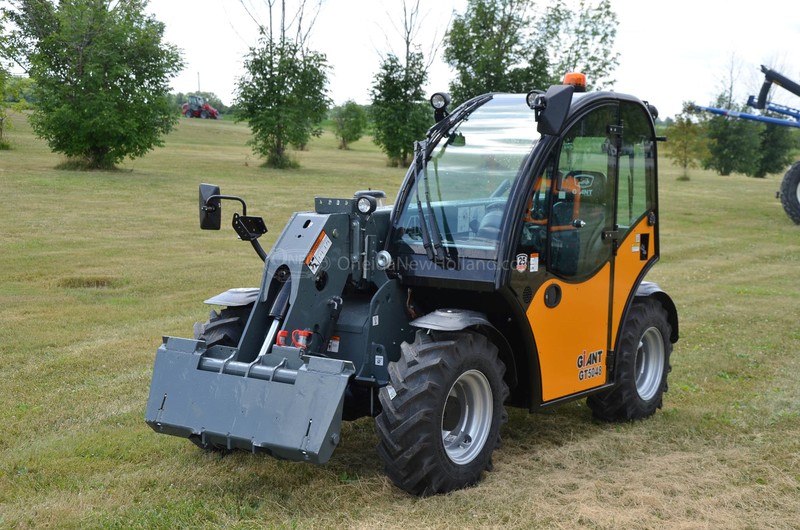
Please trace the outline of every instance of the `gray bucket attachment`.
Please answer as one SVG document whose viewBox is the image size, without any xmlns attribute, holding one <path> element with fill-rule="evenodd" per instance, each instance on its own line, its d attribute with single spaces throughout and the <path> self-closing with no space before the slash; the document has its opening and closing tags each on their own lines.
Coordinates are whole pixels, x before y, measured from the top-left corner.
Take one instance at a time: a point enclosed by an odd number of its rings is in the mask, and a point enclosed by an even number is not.
<svg viewBox="0 0 800 530">
<path fill-rule="evenodd" d="M 195 439 L 205 445 L 267 453 L 278 458 L 315 463 L 327 463 L 339 441 L 344 395 L 350 376 L 355 372 L 352 362 L 311 356 L 297 369 L 287 369 L 281 361 L 275 364 L 230 362 L 205 356 L 205 342 L 167 336 L 157 352 L 145 420 L 157 432 Z M 294 353 L 299 350 L 286 348 Z"/>
</svg>

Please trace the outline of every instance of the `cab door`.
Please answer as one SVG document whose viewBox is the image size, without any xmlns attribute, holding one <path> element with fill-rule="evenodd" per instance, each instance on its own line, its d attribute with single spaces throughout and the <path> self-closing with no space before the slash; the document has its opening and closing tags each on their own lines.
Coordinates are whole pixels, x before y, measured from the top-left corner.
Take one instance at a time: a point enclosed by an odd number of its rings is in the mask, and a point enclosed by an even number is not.
<svg viewBox="0 0 800 530">
<path fill-rule="evenodd" d="M 517 255 L 517 270 L 521 270 L 520 261 L 526 262 L 533 293 L 526 313 L 532 329 L 540 366 L 542 401 L 547 402 L 595 388 L 607 382 L 607 358 L 611 342 L 611 319 L 614 291 L 612 285 L 614 258 L 612 235 L 617 208 L 618 154 L 616 133 L 619 123 L 619 104 L 611 103 L 593 109 L 566 131 L 550 156 L 551 161 L 543 175 L 536 177 L 530 202 L 531 212 L 524 215 L 531 223 L 523 228 L 523 237 Z M 535 234 L 529 239 L 535 243 L 528 251 L 526 234 Z"/>
<path fill-rule="evenodd" d="M 619 171 L 615 230 L 610 234 L 614 241 L 615 255 L 612 280 L 613 286 L 610 348 L 615 349 L 626 308 L 631 300 L 634 291 L 648 269 L 657 261 L 659 254 L 657 191 L 656 139 L 650 116 L 642 106 L 623 100 L 620 104 L 620 126 L 616 133 Z"/>
</svg>

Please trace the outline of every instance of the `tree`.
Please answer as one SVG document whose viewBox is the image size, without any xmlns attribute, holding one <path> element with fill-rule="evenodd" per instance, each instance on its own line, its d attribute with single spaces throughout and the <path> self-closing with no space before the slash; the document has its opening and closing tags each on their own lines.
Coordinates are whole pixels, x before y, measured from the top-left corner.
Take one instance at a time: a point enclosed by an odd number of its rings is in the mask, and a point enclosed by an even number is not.
<svg viewBox="0 0 800 530">
<path fill-rule="evenodd" d="M 792 161 L 792 153 L 798 144 L 790 128 L 780 125 L 719 116 L 715 116 L 706 122 L 707 134 L 709 141 L 709 150 L 702 163 L 704 168 L 716 170 L 720 175 L 725 176 L 735 172 L 762 179 L 768 174 L 783 173 Z M 746 111 L 744 106 L 727 105 L 726 101 L 721 96 L 717 101 L 717 106 L 731 110 Z"/>
<path fill-rule="evenodd" d="M 619 62 L 619 52 L 613 52 L 618 22 L 616 14 L 612 9 L 610 0 L 599 0 L 596 5 L 591 5 L 585 0 L 580 0 L 577 10 L 573 11 L 568 8 L 563 0 L 558 0 L 549 4 L 534 37 L 532 50 L 544 50 L 548 58 L 548 70 L 552 81 L 559 81 L 567 71 L 578 71 L 586 74 L 590 88 L 595 87 L 600 88 L 614 83 L 610 77 Z"/>
<path fill-rule="evenodd" d="M 296 33 L 294 37 L 290 37 L 291 24 L 287 27 L 285 2 L 281 2 L 277 28 L 273 11 L 275 0 L 267 0 L 269 23 L 265 25 L 260 25 L 261 36 L 257 47 L 251 48 L 245 59 L 246 74 L 239 79 L 234 103 L 237 121 L 247 121 L 255 137 L 250 142 L 255 153 L 266 158 L 265 166 L 277 168 L 293 167 L 297 165 L 287 153 L 288 145 L 304 148 L 311 137 L 321 135 L 320 123 L 325 119 L 330 101 L 327 94 L 328 72 L 327 58 L 324 54 L 308 49 L 305 43 L 310 33 L 314 17 L 306 29 L 303 25 L 305 0 L 301 1 L 297 12 L 292 19 Z M 242 5 L 255 21 L 255 16 L 242 0 Z"/>
<path fill-rule="evenodd" d="M 701 161 L 702 168 L 714 170 L 723 177 L 736 172 L 751 175 L 755 173 L 758 165 L 760 142 L 759 133 L 763 125 L 752 121 L 721 116 L 714 116 L 705 122 L 708 141 L 708 155 Z M 721 94 L 712 106 L 729 110 L 744 111 L 744 106 L 734 104 L 726 94 Z"/>
<path fill-rule="evenodd" d="M 298 44 L 287 40 L 275 42 L 263 37 L 258 48 L 252 48 L 245 60 L 246 75 L 239 80 L 236 98 L 238 108 L 237 121 L 247 121 L 254 135 L 251 144 L 255 153 L 266 158 L 266 166 L 277 168 L 293 167 L 297 164 L 288 155 L 286 150 L 289 145 L 304 146 L 312 136 L 319 136 L 323 130 L 318 126 L 326 116 L 329 100 L 326 93 L 327 79 L 327 67 L 325 55 L 314 52 L 302 50 Z"/>
<path fill-rule="evenodd" d="M 798 145 L 790 127 L 770 123 L 766 123 L 761 131 L 759 140 L 760 144 L 757 163 L 754 171 L 751 176 L 762 178 L 768 174 L 783 173 L 793 161 L 792 152 Z"/>
<path fill-rule="evenodd" d="M 403 60 L 393 53 L 387 54 L 382 60 L 379 71 L 375 76 L 371 92 L 372 103 L 371 114 L 374 126 L 374 140 L 388 157 L 391 166 L 408 165 L 413 149 L 414 141 L 422 138 L 430 124 L 430 108 L 425 102 L 423 87 L 427 79 L 429 65 L 413 40 L 418 31 L 420 22 L 419 0 L 410 8 L 403 2 L 403 24 L 402 35 L 404 46 Z"/>
<path fill-rule="evenodd" d="M 340 141 L 340 149 L 349 149 L 348 144 L 357 141 L 362 137 L 367 126 L 367 113 L 362 107 L 352 100 L 348 100 L 344 105 L 337 107 L 333 110 L 334 134 Z"/>
<path fill-rule="evenodd" d="M 27 71 L 35 83 L 34 94 L 38 103 L 30 120 L 35 133 L 46 140 L 53 150 L 64 154 L 88 168 L 112 168 L 126 157 L 137 158 L 163 143 L 162 137 L 172 129 L 177 119 L 168 99 L 168 80 L 184 67 L 178 49 L 163 42 L 164 25 L 145 13 L 148 0 L 132 0 L 113 2 L 102 0 L 64 0 L 56 4 L 43 0 L 19 0 L 8 2 L 13 7 L 3 10 L 13 27 L 6 50 L 12 53 L 15 61 Z"/>
<path fill-rule="evenodd" d="M 421 53 L 411 53 L 405 66 L 394 54 L 388 55 L 381 64 L 380 71 L 376 74 L 371 92 L 372 102 L 371 112 L 374 125 L 374 140 L 388 157 L 392 166 L 407 165 L 413 152 L 413 142 L 423 137 L 431 123 L 430 108 L 426 103 L 422 87 L 427 76 L 423 66 L 423 58 Z"/>
<path fill-rule="evenodd" d="M 689 106 L 685 103 L 683 112 L 675 117 L 666 128 L 665 132 L 668 139 L 668 147 L 667 156 L 684 170 L 679 180 L 689 180 L 688 169 L 698 167 L 698 161 L 704 157 L 707 149 L 702 126 L 693 121 Z"/>
<path fill-rule="evenodd" d="M 465 13 L 455 17 L 445 40 L 444 59 L 456 72 L 456 78 L 449 87 L 454 101 L 460 102 L 480 94 L 493 91 L 514 92 L 527 92 L 534 88 L 542 88 L 559 81 L 567 71 L 579 70 L 586 73 L 592 86 L 601 86 L 618 63 L 619 54 L 612 51 L 616 34 L 617 19 L 608 0 L 601 0 L 594 7 L 581 0 L 577 11 L 570 10 L 563 0 L 556 0 L 535 18 L 531 15 L 536 5 L 533 0 L 469 0 Z"/>
<path fill-rule="evenodd" d="M 703 168 L 716 170 L 720 175 L 728 175 L 734 171 L 753 177 L 764 178 L 767 174 L 783 172 L 792 160 L 791 154 L 796 145 L 796 141 L 789 127 L 744 119 L 733 119 L 717 116 L 707 121 L 710 152 L 703 162 Z M 734 103 L 737 80 L 740 64 L 733 55 L 727 67 L 727 75 L 722 77 L 721 90 L 713 106 L 729 110 L 752 113 L 752 109 Z"/>
<path fill-rule="evenodd" d="M 456 79 L 451 82 L 450 93 L 454 101 L 461 102 L 480 94 L 493 91 L 526 91 L 541 84 L 547 76 L 546 54 L 538 53 L 528 54 L 526 49 L 529 39 L 527 28 L 532 24 L 528 13 L 533 5 L 533 0 L 469 0 L 465 14 L 455 16 L 445 39 L 444 61 L 456 70 Z M 519 88 L 518 83 L 524 83 L 527 76 L 531 77 L 530 84 L 524 89 Z"/>
<path fill-rule="evenodd" d="M 709 150 L 707 156 L 702 160 L 701 164 L 704 169 L 712 169 L 724 177 L 734 172 L 751 173 L 755 170 L 759 147 L 758 133 L 760 125 L 754 122 L 716 115 L 705 121 Z M 720 91 L 711 107 L 737 111 L 745 111 L 745 106 L 735 104 L 737 80 L 741 66 L 733 54 L 726 67 L 727 71 L 725 76 L 719 78 Z"/>
<path fill-rule="evenodd" d="M 29 77 L 15 76 L 10 76 L 7 80 L 5 96 L 6 103 L 13 103 L 15 108 L 30 109 L 36 103 L 36 99 L 34 95 L 35 83 Z"/>
</svg>

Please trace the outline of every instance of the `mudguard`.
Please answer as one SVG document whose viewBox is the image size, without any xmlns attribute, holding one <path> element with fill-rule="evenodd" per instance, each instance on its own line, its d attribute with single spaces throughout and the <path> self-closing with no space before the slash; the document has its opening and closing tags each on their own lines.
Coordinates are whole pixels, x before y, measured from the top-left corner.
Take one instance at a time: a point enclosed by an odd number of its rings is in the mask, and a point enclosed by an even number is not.
<svg viewBox="0 0 800 530">
<path fill-rule="evenodd" d="M 667 312 L 669 321 L 672 331 L 670 339 L 672 343 L 676 343 L 679 338 L 679 325 L 677 309 L 673 301 L 669 295 L 659 287 L 656 283 L 648 281 L 642 281 L 638 287 L 635 294 L 636 297 L 654 297 L 660 302 Z"/>
<path fill-rule="evenodd" d="M 486 326 L 493 327 L 484 314 L 473 310 L 457 309 L 439 309 L 414 320 L 410 323 L 413 327 L 444 331 L 458 331 L 473 326 Z"/>
<path fill-rule="evenodd" d="M 260 289 L 256 287 L 254 288 L 235 288 L 219 294 L 204 301 L 205 304 L 232 307 L 242 307 L 254 303 L 258 300 Z"/>
<path fill-rule="evenodd" d="M 328 461 L 340 440 L 340 434 L 344 393 L 350 377 L 355 371 L 352 362 L 318 357 L 307 357 L 298 369 L 285 368 L 282 362 L 272 366 L 256 363 L 243 363 L 205 356 L 205 342 L 167 336 L 157 351 L 145 420 L 156 432 L 189 438 L 196 437 L 204 443 L 230 449 L 243 449 L 255 452 L 265 452 L 278 458 L 322 464 Z M 287 355 L 300 352 L 295 348 L 282 348 Z"/>
</svg>

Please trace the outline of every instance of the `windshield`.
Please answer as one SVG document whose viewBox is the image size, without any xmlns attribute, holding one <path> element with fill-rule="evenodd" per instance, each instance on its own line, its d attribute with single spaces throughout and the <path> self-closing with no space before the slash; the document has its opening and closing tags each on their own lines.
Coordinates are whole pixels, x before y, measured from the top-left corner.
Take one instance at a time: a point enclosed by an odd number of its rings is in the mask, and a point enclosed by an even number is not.
<svg viewBox="0 0 800 530">
<path fill-rule="evenodd" d="M 539 138 L 533 112 L 526 104 L 525 95 L 498 94 L 460 121 L 432 148 L 425 172 L 417 175 L 414 183 L 395 222 L 394 242 L 407 251 L 423 254 L 424 231 L 438 230 L 442 245 L 450 252 L 462 256 L 495 258 L 500 227 L 509 193 L 525 162 Z M 420 206 L 426 217 L 421 222 Z M 435 218 L 435 222 L 430 222 L 431 213 Z M 421 226 L 426 220 L 429 226 Z"/>
</svg>

